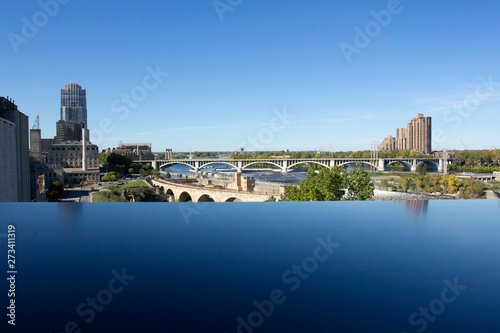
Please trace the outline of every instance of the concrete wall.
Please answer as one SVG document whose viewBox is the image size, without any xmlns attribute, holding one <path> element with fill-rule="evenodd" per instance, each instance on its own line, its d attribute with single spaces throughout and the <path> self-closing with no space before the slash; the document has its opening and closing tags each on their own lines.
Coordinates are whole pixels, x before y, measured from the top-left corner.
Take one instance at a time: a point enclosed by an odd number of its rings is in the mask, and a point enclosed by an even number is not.
<svg viewBox="0 0 500 333">
<path fill-rule="evenodd" d="M 29 148 L 29 128 L 28 117 L 22 113 L 16 110 L 11 110 L 1 111 L 0 109 L 0 117 L 1 117 L 15 124 L 15 135 L 14 137 L 15 141 L 14 145 L 16 160 L 17 176 L 18 202 L 30 202 L 31 195 L 30 186 L 30 171 Z"/>
<path fill-rule="evenodd" d="M 18 194 L 16 152 L 15 129 L 15 124 L 0 117 L 0 202 L 18 202 Z"/>
</svg>

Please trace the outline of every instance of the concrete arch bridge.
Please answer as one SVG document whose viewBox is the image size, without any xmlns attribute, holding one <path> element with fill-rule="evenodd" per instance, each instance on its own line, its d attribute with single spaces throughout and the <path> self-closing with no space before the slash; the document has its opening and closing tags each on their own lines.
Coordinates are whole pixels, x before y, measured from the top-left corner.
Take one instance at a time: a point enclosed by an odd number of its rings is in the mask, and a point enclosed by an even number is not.
<svg viewBox="0 0 500 333">
<path fill-rule="evenodd" d="M 394 163 L 400 163 L 404 165 L 406 170 L 416 171 L 419 164 L 424 163 L 436 167 L 439 172 L 443 172 L 445 164 L 449 164 L 452 159 L 426 158 L 402 158 L 382 159 L 360 158 L 320 158 L 318 159 L 246 159 L 242 160 L 230 159 L 186 159 L 166 160 L 140 161 L 150 163 L 152 167 L 158 170 L 171 165 L 182 164 L 192 167 L 196 171 L 213 164 L 224 164 L 230 166 L 238 171 L 242 171 L 257 164 L 267 164 L 272 165 L 280 169 L 282 173 L 286 173 L 292 170 L 296 166 L 300 164 L 315 164 L 330 168 L 337 166 L 341 167 L 347 165 L 358 163 L 365 164 L 371 166 L 376 170 L 380 172 L 385 171 L 387 166 Z"/>
</svg>

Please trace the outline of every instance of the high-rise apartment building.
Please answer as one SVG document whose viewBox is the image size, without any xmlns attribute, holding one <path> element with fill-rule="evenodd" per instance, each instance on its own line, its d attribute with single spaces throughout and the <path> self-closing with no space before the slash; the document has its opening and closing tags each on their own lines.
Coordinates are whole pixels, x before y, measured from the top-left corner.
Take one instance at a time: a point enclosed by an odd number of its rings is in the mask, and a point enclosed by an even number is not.
<svg viewBox="0 0 500 333">
<path fill-rule="evenodd" d="M 417 114 L 416 118 L 412 119 L 408 126 L 408 135 L 409 149 L 415 151 L 419 152 L 426 155 L 431 153 L 431 117 L 426 117 L 422 114 Z"/>
<path fill-rule="evenodd" d="M 426 117 L 422 114 L 417 114 L 416 117 L 409 122 L 407 128 L 401 128 L 397 129 L 397 138 L 395 139 L 391 136 L 385 139 L 377 150 L 386 152 L 398 149 L 399 150 L 409 150 L 418 152 L 425 155 L 428 155 L 432 153 L 431 142 L 432 138 L 431 134 L 432 130 L 431 121 L 431 117 Z"/>
<path fill-rule="evenodd" d="M 389 136 L 383 140 L 378 149 L 379 151 L 383 152 L 387 152 L 392 151 L 396 149 L 396 138 Z"/>
<path fill-rule="evenodd" d="M 65 89 L 61 89 L 61 116 L 60 120 L 67 121 L 65 122 L 81 123 L 83 128 L 87 128 L 87 111 L 86 94 L 86 90 L 79 85 L 75 83 L 71 83 L 67 85 L 66 84 Z"/>
<path fill-rule="evenodd" d="M 409 149 L 408 146 L 408 128 L 400 128 L 398 129 L 397 130 L 397 137 L 396 141 L 397 145 L 396 149 L 401 150 L 405 150 Z"/>
<path fill-rule="evenodd" d="M 31 197 L 30 188 L 30 171 L 29 148 L 29 129 L 28 116 L 19 111 L 17 105 L 11 100 L 0 96 L 0 201 L 15 202 L 29 202 Z"/>
</svg>

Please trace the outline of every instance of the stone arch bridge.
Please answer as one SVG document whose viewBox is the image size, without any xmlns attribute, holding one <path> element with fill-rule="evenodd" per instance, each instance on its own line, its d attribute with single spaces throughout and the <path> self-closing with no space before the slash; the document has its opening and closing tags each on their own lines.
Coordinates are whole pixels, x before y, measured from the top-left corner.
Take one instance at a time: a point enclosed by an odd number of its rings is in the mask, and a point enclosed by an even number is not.
<svg viewBox="0 0 500 333">
<path fill-rule="evenodd" d="M 292 168 L 300 164 L 315 164 L 330 168 L 337 166 L 341 167 L 345 165 L 359 163 L 371 166 L 376 170 L 380 172 L 384 172 L 388 165 L 395 163 L 400 163 L 405 165 L 405 169 L 415 172 L 419 164 L 424 163 L 433 165 L 437 168 L 439 172 L 443 172 L 445 163 L 450 163 L 452 159 L 426 158 L 396 158 L 382 159 L 360 158 L 320 158 L 318 159 L 245 159 L 241 160 L 231 159 L 187 159 L 165 160 L 141 161 L 141 163 L 151 163 L 153 168 L 159 170 L 164 167 L 176 164 L 183 164 L 191 167 L 197 171 L 212 164 L 225 164 L 239 171 L 243 170 L 257 164 L 265 164 L 272 165 L 280 169 L 284 173 L 291 172 Z"/>
<path fill-rule="evenodd" d="M 263 202 L 268 200 L 273 194 L 269 193 L 251 192 L 223 189 L 219 189 L 208 187 L 204 187 L 195 185 L 191 185 L 158 179 L 152 179 L 153 185 L 158 188 L 164 193 L 170 196 L 170 201 L 191 202 Z"/>
</svg>

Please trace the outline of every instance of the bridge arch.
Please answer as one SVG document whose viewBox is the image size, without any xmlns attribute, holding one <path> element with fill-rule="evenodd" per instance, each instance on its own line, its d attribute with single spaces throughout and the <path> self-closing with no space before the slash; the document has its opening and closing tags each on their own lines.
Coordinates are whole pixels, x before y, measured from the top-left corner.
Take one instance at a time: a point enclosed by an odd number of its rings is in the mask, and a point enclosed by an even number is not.
<svg viewBox="0 0 500 333">
<path fill-rule="evenodd" d="M 349 162 L 344 162 L 338 165 L 340 167 L 344 167 L 342 166 L 353 164 L 360 163 L 365 164 L 369 166 L 372 166 L 377 167 L 376 163 L 373 164 L 367 161 L 347 161 Z"/>
<path fill-rule="evenodd" d="M 167 166 L 173 165 L 180 164 L 188 166 L 193 169 L 194 169 L 196 168 L 192 165 L 187 163 L 181 162 L 171 161 L 173 162 L 166 163 L 160 166 L 159 167 L 160 171 L 163 168 Z"/>
<path fill-rule="evenodd" d="M 405 170 L 411 170 L 413 166 L 412 163 L 406 161 L 398 160 L 389 160 L 387 164 L 386 163 L 386 167 L 392 164 L 399 163 L 404 165 L 405 166 Z"/>
<path fill-rule="evenodd" d="M 227 202 L 242 202 L 242 200 L 241 200 L 236 197 L 232 197 L 228 198 L 224 201 Z"/>
<path fill-rule="evenodd" d="M 288 166 L 288 169 L 292 169 L 291 168 L 297 165 L 304 164 L 314 164 L 322 166 L 328 168 L 330 168 L 331 167 L 323 163 L 316 161 L 303 161 L 301 162 L 297 162 L 293 164 Z"/>
<path fill-rule="evenodd" d="M 242 169 L 244 169 L 252 165 L 257 164 L 268 164 L 276 166 L 281 170 L 284 168 L 278 164 L 268 161 L 260 161 L 262 162 L 257 161 L 255 162 L 249 163 L 242 167 Z"/>
<path fill-rule="evenodd" d="M 193 200 L 191 196 L 188 192 L 185 191 L 181 193 L 179 197 L 179 202 L 192 202 Z"/>
<path fill-rule="evenodd" d="M 203 194 L 202 197 L 201 195 L 197 201 L 198 202 L 215 202 L 215 201 L 211 196 L 207 194 Z"/>
<path fill-rule="evenodd" d="M 172 189 L 168 188 L 165 192 L 166 195 L 169 196 L 170 200 L 168 201 L 172 202 L 175 202 L 175 195 Z"/>
<path fill-rule="evenodd" d="M 423 163 L 427 164 L 431 164 L 437 168 L 435 169 L 439 169 L 439 163 L 435 161 L 431 160 L 419 160 L 421 161 L 417 161 L 417 166 Z"/>
<path fill-rule="evenodd" d="M 204 168 L 210 165 L 215 164 L 222 164 L 227 165 L 235 169 L 239 168 L 236 166 L 238 165 L 234 165 L 232 164 L 227 162 L 223 162 L 213 161 L 214 162 L 210 162 L 205 164 L 200 164 L 199 168 Z"/>
</svg>

